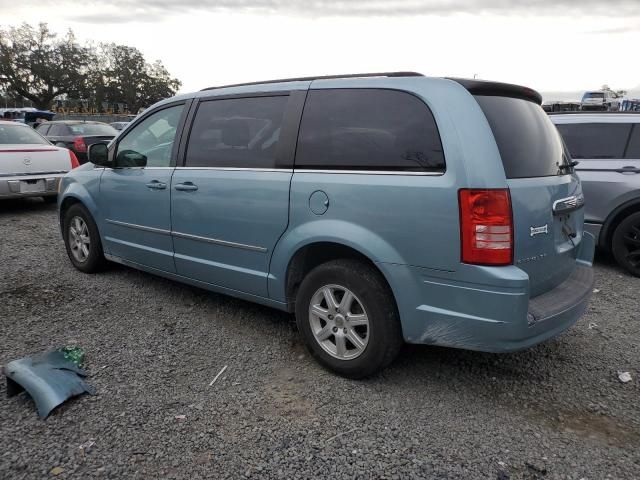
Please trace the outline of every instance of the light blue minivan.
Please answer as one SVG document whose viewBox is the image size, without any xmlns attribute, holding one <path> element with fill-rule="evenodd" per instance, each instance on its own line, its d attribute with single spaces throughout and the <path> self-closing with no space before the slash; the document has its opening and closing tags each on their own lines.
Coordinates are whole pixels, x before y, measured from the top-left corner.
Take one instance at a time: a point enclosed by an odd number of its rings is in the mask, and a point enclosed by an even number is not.
<svg viewBox="0 0 640 480">
<path fill-rule="evenodd" d="M 428 77 L 402 72 L 283 80 L 214 88 L 165 100 L 149 108 L 110 143 L 90 146 L 89 163 L 68 173 L 60 184 L 59 207 L 61 230 L 73 266 L 88 274 L 99 270 L 107 260 L 294 313 L 308 349 L 324 366 L 351 378 L 364 377 L 391 363 L 404 342 L 438 345 L 493 352 L 506 352 L 526 348 L 559 334 L 576 322 L 587 306 L 593 284 L 594 237 L 583 231 L 583 198 L 580 182 L 560 137 L 542 109 L 540 95 L 531 89 L 503 83 Z"/>
</svg>

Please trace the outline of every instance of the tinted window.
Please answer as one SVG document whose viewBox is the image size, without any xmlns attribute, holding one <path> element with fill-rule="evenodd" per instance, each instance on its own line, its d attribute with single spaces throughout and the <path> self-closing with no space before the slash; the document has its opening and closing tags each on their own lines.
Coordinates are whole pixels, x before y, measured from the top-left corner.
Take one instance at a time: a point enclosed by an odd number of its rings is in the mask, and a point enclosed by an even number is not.
<svg viewBox="0 0 640 480">
<path fill-rule="evenodd" d="M 640 124 L 636 123 L 634 126 L 625 156 L 625 158 L 630 159 L 640 159 Z"/>
<path fill-rule="evenodd" d="M 116 160 L 116 166 L 121 167 L 133 167 L 137 166 L 164 167 L 171 166 L 171 162 L 173 146 L 184 105 L 179 105 L 160 110 L 150 115 L 128 132 L 123 139 L 118 142 Z"/>
<path fill-rule="evenodd" d="M 49 130 L 50 126 L 51 125 L 46 124 L 42 124 L 37 127 L 36 131 L 42 135 L 47 135 L 47 131 Z"/>
<path fill-rule="evenodd" d="M 575 159 L 619 159 L 623 158 L 625 147 L 630 133 L 631 125 L 629 124 L 611 123 L 601 124 L 574 123 L 576 124 L 561 124 L 557 125 L 558 129 L 562 135 L 571 155 Z"/>
<path fill-rule="evenodd" d="M 70 124 L 69 127 L 73 135 L 86 135 L 88 136 L 93 135 L 110 136 L 108 135 L 115 136 L 118 132 L 112 127 L 110 125 L 97 123 L 83 123 L 81 124 Z"/>
<path fill-rule="evenodd" d="M 53 124 L 50 129 L 48 133 L 49 136 L 64 136 L 68 134 L 68 130 L 64 124 Z"/>
<path fill-rule="evenodd" d="M 275 168 L 276 164 L 276 153 L 286 104 L 289 96 L 264 97 L 213 100 L 204 102 L 199 105 L 189 139 L 186 157 L 186 166 L 195 167 Z"/>
<path fill-rule="evenodd" d="M 426 104 L 411 94 L 399 91 L 368 89 L 333 89 L 329 90 L 313 90 L 309 92 L 305 106 L 299 137 L 296 159 L 296 167 L 317 169 L 431 171 L 443 172 L 445 167 L 443 151 L 438 131 L 432 114 Z"/>
<path fill-rule="evenodd" d="M 45 139 L 30 127 L 22 125 L 0 124 L 0 144 L 50 144 Z"/>
<path fill-rule="evenodd" d="M 588 92 L 584 94 L 583 99 L 584 100 L 592 98 L 604 99 L 604 93 L 602 92 Z"/>
<path fill-rule="evenodd" d="M 507 178 L 522 178 L 551 176 L 560 174 L 559 166 L 566 163 L 562 141 L 556 129 L 540 106 L 535 103 L 525 100 L 507 97 L 493 96 L 475 96 L 485 115 L 493 132 L 501 157 Z"/>
</svg>

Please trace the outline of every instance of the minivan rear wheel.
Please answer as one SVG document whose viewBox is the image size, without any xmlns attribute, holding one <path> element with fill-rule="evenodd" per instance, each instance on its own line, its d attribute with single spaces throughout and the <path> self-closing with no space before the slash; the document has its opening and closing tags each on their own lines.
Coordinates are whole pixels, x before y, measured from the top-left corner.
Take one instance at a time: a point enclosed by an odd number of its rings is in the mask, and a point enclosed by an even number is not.
<svg viewBox="0 0 640 480">
<path fill-rule="evenodd" d="M 302 281 L 296 299 L 296 322 L 309 351 L 322 365 L 348 378 L 362 378 L 370 375 L 390 364 L 397 355 L 403 343 L 399 318 L 394 298 L 379 272 L 362 261 L 344 259 L 327 262 L 313 269 Z"/>
<path fill-rule="evenodd" d="M 612 240 L 612 252 L 616 261 L 632 275 L 640 277 L 640 212 L 637 212 L 624 219 L 615 229 Z"/>
</svg>

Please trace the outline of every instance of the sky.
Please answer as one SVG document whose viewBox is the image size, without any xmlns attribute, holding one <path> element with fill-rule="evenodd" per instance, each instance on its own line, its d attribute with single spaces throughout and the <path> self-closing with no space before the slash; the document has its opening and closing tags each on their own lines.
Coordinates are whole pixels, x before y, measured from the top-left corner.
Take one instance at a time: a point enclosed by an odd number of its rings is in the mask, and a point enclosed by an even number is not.
<svg viewBox="0 0 640 480">
<path fill-rule="evenodd" d="M 605 83 L 615 89 L 628 89 L 631 96 L 640 96 L 640 66 L 637 62 L 637 47 L 640 43 L 640 0 L 279 0 L 60 0 L 0 0 L 0 27 L 46 21 L 52 29 L 61 33 L 71 28 L 80 40 L 121 43 L 139 48 L 150 61 L 160 59 L 172 74 L 183 82 L 182 93 L 211 86 L 287 77 L 389 71 L 416 71 L 431 76 L 473 77 L 522 84 L 543 92 L 545 99 L 574 100 L 583 90 L 598 89 Z"/>
</svg>

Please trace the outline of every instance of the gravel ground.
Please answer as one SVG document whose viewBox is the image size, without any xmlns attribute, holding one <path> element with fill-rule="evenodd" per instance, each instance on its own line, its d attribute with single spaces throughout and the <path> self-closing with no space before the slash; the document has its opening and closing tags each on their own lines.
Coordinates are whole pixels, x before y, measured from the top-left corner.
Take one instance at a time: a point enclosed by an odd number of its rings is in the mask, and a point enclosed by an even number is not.
<svg viewBox="0 0 640 480">
<path fill-rule="evenodd" d="M 100 395 L 79 397 L 58 408 L 46 421 L 38 420 L 32 401 L 23 395 L 6 399 L 4 381 L 0 386 L 0 478 L 123 478 L 298 478 L 605 479 L 640 479 L 640 315 L 638 299 L 640 279 L 630 277 L 605 258 L 596 263 L 597 291 L 587 314 L 565 335 L 522 353 L 497 355 L 421 346 L 406 347 L 396 362 L 381 374 L 367 381 L 348 381 L 323 370 L 306 353 L 286 314 L 117 266 L 100 275 L 85 275 L 71 268 L 57 229 L 55 208 L 34 200 L 0 204 L 0 363 L 65 345 L 79 345 L 86 349 L 90 380 Z M 617 371 L 629 371 L 634 379 L 625 385 L 618 380 Z M 228 368 L 212 387 L 208 384 L 226 364 Z"/>
</svg>

